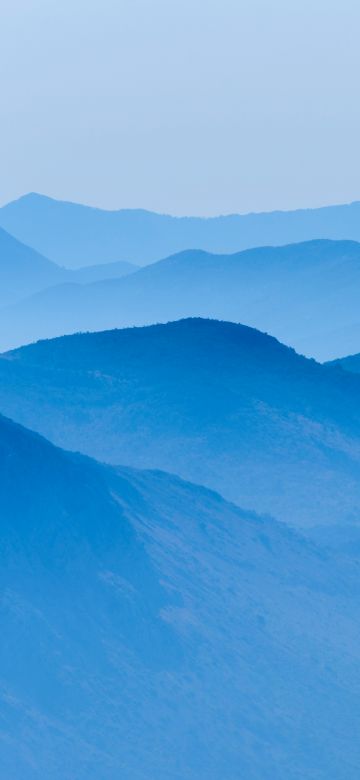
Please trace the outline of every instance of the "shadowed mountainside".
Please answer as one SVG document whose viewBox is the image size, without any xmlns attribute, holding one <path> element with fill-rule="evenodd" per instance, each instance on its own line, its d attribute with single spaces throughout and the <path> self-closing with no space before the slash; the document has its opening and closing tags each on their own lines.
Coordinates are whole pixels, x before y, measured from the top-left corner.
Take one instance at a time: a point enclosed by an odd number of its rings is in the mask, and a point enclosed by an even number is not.
<svg viewBox="0 0 360 780">
<path fill-rule="evenodd" d="M 262 513 L 269 512 L 290 523 L 308 526 L 338 522 L 357 522 L 360 512 L 360 380 L 356 377 L 300 356 L 271 337 L 243 326 L 209 320 L 191 319 L 164 325 L 79 335 L 41 342 L 4 355 L 0 360 L 0 408 L 9 416 L 45 435 L 60 446 L 81 451 L 105 461 L 147 468 L 160 468 L 216 489 L 228 498 Z"/>
<path fill-rule="evenodd" d="M 162 473 L 111 469 L 55 448 L 45 440 L 0 417 L 1 603 L 1 730 L 0 755 L 3 774 L 12 780 L 75 777 L 79 780 L 142 780 L 146 778 L 204 780 L 210 777 L 293 780 L 309 777 L 357 780 L 360 759 L 358 734 L 360 718 L 358 680 L 360 636 L 358 567 L 352 561 L 322 553 L 281 524 L 246 513 L 223 501 L 218 495 Z"/>
</svg>

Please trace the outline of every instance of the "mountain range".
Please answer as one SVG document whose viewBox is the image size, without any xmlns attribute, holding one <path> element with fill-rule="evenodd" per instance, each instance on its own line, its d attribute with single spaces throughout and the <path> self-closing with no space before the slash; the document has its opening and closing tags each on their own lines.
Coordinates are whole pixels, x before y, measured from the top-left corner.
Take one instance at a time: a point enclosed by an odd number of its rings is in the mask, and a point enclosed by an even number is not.
<svg viewBox="0 0 360 780">
<path fill-rule="evenodd" d="M 129 210 L 109 211 L 57 200 L 34 193 L 30 193 L 0 208 L 0 225 L 17 238 L 60 265 L 75 268 L 85 265 L 123 260 L 137 264 L 143 265 L 183 250 L 200 249 L 215 253 L 231 253 L 251 247 L 295 243 L 321 238 L 339 240 L 360 240 L 360 203 L 294 211 L 222 216 L 210 218 L 192 217 L 174 217 L 141 210 Z"/>
<path fill-rule="evenodd" d="M 217 490 L 230 500 L 301 527 L 310 527 L 338 523 L 357 524 L 360 513 L 360 379 L 356 376 L 302 357 L 270 336 L 240 325 L 203 319 L 190 319 L 163 325 L 78 335 L 40 342 L 3 355 L 0 359 L 0 407 L 4 413 L 47 437 L 56 444 L 114 464 L 123 463 L 133 467 L 164 469 Z"/>
<path fill-rule="evenodd" d="M 360 244 L 352 242 L 314 241 L 296 245 L 259 248 L 231 255 L 214 255 L 199 251 L 187 251 L 155 263 L 119 279 L 110 279 L 87 284 L 66 283 L 48 288 L 0 311 L 0 349 L 5 350 L 35 340 L 81 331 L 94 331 L 134 325 L 144 325 L 189 317 L 208 317 L 244 323 L 270 333 L 299 352 L 321 360 L 329 360 L 351 351 L 354 344 L 360 345 L 360 321 L 358 310 L 358 292 L 360 281 Z M 73 278 L 77 281 L 79 272 L 73 272 Z"/>
<path fill-rule="evenodd" d="M 357 780 L 359 775 L 360 547 L 360 321 L 358 310 L 360 269 L 360 203 L 312 210 L 202 218 L 178 218 L 137 210 L 105 211 L 31 194 L 0 209 L 0 350 L 9 350 L 0 355 L 0 623 L 0 767 L 5 780 L 259 780 Z"/>
<path fill-rule="evenodd" d="M 357 736 L 360 718 L 358 680 L 360 638 L 358 566 L 350 559 L 325 553 L 282 524 L 243 511 L 213 493 L 162 473 L 107 468 L 79 455 L 64 452 L 7 419 L 0 417 L 0 506 L 2 522 L 1 567 L 1 730 L 0 753 L 3 776 L 12 780 L 61 780 L 65 777 L 80 780 L 144 780 L 149 777 L 164 780 L 227 778 L 298 780 L 313 777 L 341 780 L 357 780 L 360 757 Z"/>
</svg>

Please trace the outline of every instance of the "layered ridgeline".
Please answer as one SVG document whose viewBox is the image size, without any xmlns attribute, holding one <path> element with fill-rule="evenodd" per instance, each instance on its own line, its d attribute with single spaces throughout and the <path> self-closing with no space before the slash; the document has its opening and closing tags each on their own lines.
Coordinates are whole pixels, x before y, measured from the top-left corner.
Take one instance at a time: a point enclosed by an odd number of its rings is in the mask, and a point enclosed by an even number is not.
<svg viewBox="0 0 360 780">
<path fill-rule="evenodd" d="M 233 252 L 256 246 L 285 244 L 321 238 L 360 240 L 360 203 L 295 211 L 223 216 L 212 218 L 179 218 L 138 210 L 107 211 L 67 202 L 58 201 L 32 192 L 0 209 L 0 225 L 21 240 L 30 245 L 56 262 L 74 268 L 91 263 L 109 262 L 124 260 L 142 265 L 174 253 L 191 248 L 202 249 L 211 252 Z"/>
<path fill-rule="evenodd" d="M 351 355 L 329 362 L 328 365 L 346 370 L 347 371 L 358 374 L 360 373 L 360 353 Z"/>
<path fill-rule="evenodd" d="M 49 287 L 65 283 L 84 284 L 110 278 L 118 278 L 136 270 L 136 266 L 122 261 L 117 263 L 85 267 L 76 271 L 68 270 L 56 264 L 26 245 L 16 239 L 0 227 L 0 306 L 6 306 Z"/>
<path fill-rule="evenodd" d="M 5 355 L 0 360 L 0 408 L 8 415 L 44 434 L 58 445 L 94 456 L 99 460 L 139 467 L 163 469 L 218 490 L 227 498 L 263 513 L 270 513 L 287 522 L 309 527 L 320 524 L 357 522 L 360 515 L 360 383 L 359 378 L 300 356 L 271 337 L 243 326 L 208 320 L 191 319 L 164 325 L 66 337 L 37 343 Z"/>
<path fill-rule="evenodd" d="M 0 417 L 1 607 L 1 728 L 0 757 L 3 776 L 15 780 L 61 780 L 72 777 L 81 780 L 141 780 L 145 778 L 207 780 L 211 777 L 294 780 L 310 777 L 357 780 L 360 757 L 358 734 L 360 724 L 358 671 L 360 659 L 359 579 L 356 565 L 323 554 L 281 524 L 247 514 L 204 489 L 160 473 L 144 473 L 123 469 L 113 471 L 77 455 L 69 455 L 6 419 Z"/>
<path fill-rule="evenodd" d="M 54 287 L 0 312 L 0 349 L 8 349 L 34 340 L 80 331 L 97 330 L 134 325 L 144 325 L 191 316 L 210 317 L 244 323 L 268 332 L 305 354 L 323 360 L 353 351 L 354 325 L 360 321 L 358 310 L 358 291 L 360 287 L 360 244 L 349 242 L 316 241 L 282 248 L 260 248 L 231 255 L 213 255 L 198 251 L 189 251 L 170 257 L 119 280 L 110 280 L 82 286 L 70 284 Z"/>
<path fill-rule="evenodd" d="M 61 268 L 31 248 L 18 241 L 5 231 L 0 228 L 0 306 L 11 303 L 47 287 L 64 281 Z"/>
</svg>

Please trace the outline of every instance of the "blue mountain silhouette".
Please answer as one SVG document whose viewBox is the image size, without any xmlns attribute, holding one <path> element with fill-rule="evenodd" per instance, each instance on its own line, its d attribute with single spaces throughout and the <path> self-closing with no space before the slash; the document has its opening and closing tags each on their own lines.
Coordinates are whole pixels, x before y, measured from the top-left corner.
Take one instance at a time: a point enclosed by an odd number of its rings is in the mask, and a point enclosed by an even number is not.
<svg viewBox="0 0 360 780">
<path fill-rule="evenodd" d="M 9 416 L 45 435 L 61 447 L 81 451 L 100 460 L 139 467 L 163 469 L 216 489 L 228 498 L 262 513 L 270 512 L 286 522 L 308 527 L 338 522 L 356 522 L 360 508 L 360 380 L 356 377 L 300 356 L 271 337 L 244 326 L 202 319 L 191 319 L 162 325 L 72 336 L 40 342 L 4 355 L 0 361 L 0 408 Z"/>
<path fill-rule="evenodd" d="M 195 248 L 217 253 L 232 252 L 256 246 L 286 244 L 321 238 L 360 240 L 360 203 L 294 211 L 222 216 L 211 218 L 185 217 L 173 217 L 142 210 L 132 210 L 108 211 L 72 203 L 60 201 L 31 192 L 0 209 L 0 225 L 21 240 L 30 245 L 59 264 L 74 267 L 96 263 L 123 260 L 142 265 L 180 251 Z"/>
<path fill-rule="evenodd" d="M 360 244 L 351 242 L 314 241 L 296 245 L 258 248 L 230 255 L 214 255 L 199 251 L 187 251 L 150 265 L 122 279 L 103 281 L 87 285 L 65 284 L 52 287 L 0 312 L 0 349 L 5 350 L 34 340 L 82 331 L 94 331 L 134 325 L 145 325 L 193 316 L 208 317 L 243 323 L 271 333 L 285 343 L 308 355 L 324 361 L 349 352 L 348 346 L 356 337 L 355 323 L 359 321 L 358 292 L 360 281 Z"/>
<path fill-rule="evenodd" d="M 328 365 L 346 370 L 357 374 L 360 373 L 360 354 L 356 354 L 350 355 L 345 357 L 339 358 L 333 361 L 329 361 Z"/>
</svg>

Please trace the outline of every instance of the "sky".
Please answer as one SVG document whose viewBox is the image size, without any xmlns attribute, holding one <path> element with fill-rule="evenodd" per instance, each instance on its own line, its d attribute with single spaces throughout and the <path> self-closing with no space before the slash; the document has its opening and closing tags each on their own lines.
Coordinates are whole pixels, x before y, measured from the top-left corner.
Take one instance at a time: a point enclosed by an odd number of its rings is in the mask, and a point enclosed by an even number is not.
<svg viewBox="0 0 360 780">
<path fill-rule="evenodd" d="M 1 7 L 0 46 L 1 99 L 0 104 L 0 205 L 30 191 L 107 208 L 140 207 L 166 213 L 207 215 L 315 206 L 360 200 L 360 86 L 360 3 L 354 0 L 159 0 L 4 0 Z"/>
</svg>

